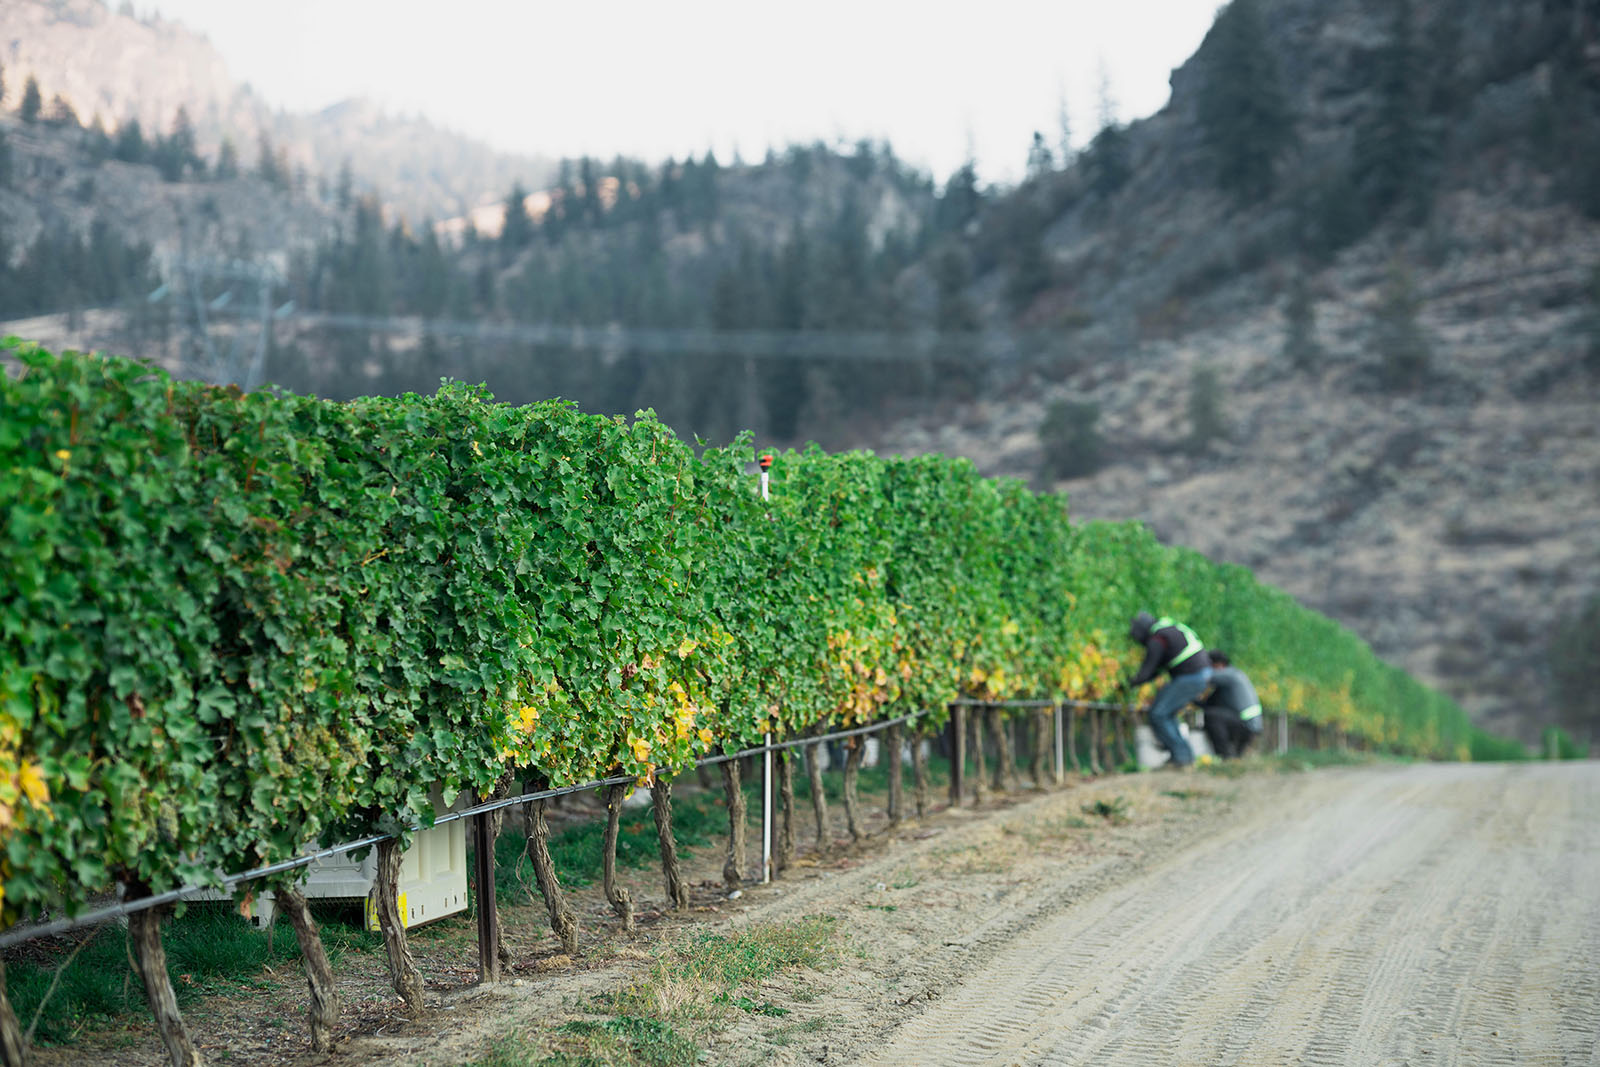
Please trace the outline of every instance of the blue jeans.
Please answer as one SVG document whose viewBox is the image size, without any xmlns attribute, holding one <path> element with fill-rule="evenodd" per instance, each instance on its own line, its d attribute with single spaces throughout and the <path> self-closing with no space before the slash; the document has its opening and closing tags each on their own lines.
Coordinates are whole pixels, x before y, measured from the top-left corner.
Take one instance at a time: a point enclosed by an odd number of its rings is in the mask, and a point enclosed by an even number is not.
<svg viewBox="0 0 1600 1067">
<path fill-rule="evenodd" d="M 1149 709 L 1148 717 L 1151 727 L 1157 738 L 1170 752 L 1174 763 L 1181 765 L 1194 763 L 1194 753 L 1180 733 L 1175 720 L 1178 712 L 1201 696 L 1209 686 L 1213 675 L 1213 669 L 1208 667 L 1200 671 L 1173 677 L 1157 694 Z"/>
</svg>

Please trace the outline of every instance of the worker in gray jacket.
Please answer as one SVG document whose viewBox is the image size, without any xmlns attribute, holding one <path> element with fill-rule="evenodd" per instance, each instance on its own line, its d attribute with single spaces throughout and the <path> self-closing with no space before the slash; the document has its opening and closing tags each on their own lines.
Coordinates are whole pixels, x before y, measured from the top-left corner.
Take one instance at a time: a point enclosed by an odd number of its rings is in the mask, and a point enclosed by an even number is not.
<svg viewBox="0 0 1600 1067">
<path fill-rule="evenodd" d="M 1207 655 L 1213 667 L 1210 692 L 1198 703 L 1204 712 L 1204 729 L 1217 756 L 1225 760 L 1242 755 L 1253 739 L 1263 731 L 1264 723 L 1261 706 L 1253 685 L 1244 672 L 1231 666 L 1230 658 L 1220 650 L 1208 650 Z"/>
</svg>

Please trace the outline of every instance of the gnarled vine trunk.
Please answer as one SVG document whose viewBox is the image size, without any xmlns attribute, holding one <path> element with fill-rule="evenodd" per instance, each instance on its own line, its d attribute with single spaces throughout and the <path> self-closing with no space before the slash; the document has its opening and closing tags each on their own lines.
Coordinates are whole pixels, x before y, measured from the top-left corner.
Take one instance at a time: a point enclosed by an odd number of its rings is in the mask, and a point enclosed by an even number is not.
<svg viewBox="0 0 1600 1067">
<path fill-rule="evenodd" d="M 925 739 L 918 730 L 912 734 L 911 745 L 914 781 L 914 800 L 917 817 L 922 819 L 928 811 L 930 800 L 930 785 L 928 773 L 928 763 Z"/>
<path fill-rule="evenodd" d="M 633 904 L 629 891 L 616 883 L 616 850 L 620 826 L 620 817 L 623 799 L 631 792 L 632 786 L 628 782 L 610 785 L 606 790 L 607 824 L 603 841 L 603 888 L 605 895 L 613 910 L 621 920 L 624 931 L 632 932 L 635 928 Z"/>
<path fill-rule="evenodd" d="M 337 989 L 330 962 L 304 895 L 295 886 L 279 887 L 275 894 L 275 904 L 287 917 L 295 933 L 309 990 L 308 1025 L 313 1050 L 322 1053 L 331 1050 L 333 1030 L 337 1023 L 339 1011 Z"/>
<path fill-rule="evenodd" d="M 1128 716 L 1119 712 L 1115 717 L 1115 728 L 1116 762 L 1118 768 L 1126 765 L 1129 760 L 1127 733 Z"/>
<path fill-rule="evenodd" d="M 1038 710 L 1033 713 L 1031 776 L 1035 788 L 1041 790 L 1046 789 L 1047 767 L 1047 753 L 1049 749 L 1053 712 L 1046 710 Z"/>
<path fill-rule="evenodd" d="M 422 978 L 408 947 L 404 918 L 400 915 L 398 903 L 398 884 L 403 852 L 398 840 L 388 839 L 378 844 L 376 877 L 373 891 L 373 905 L 377 915 L 394 989 L 402 998 L 411 1014 L 419 1014 L 424 1008 Z"/>
<path fill-rule="evenodd" d="M 147 1001 L 173 1067 L 199 1067 L 202 1061 L 179 1011 L 168 971 L 161 935 L 161 925 L 165 908 L 157 907 L 133 913 L 128 918 L 128 938 L 134 949 L 135 964 L 145 988 Z M 141 890 L 137 896 L 149 895 Z"/>
<path fill-rule="evenodd" d="M 551 928 L 561 942 L 564 952 L 570 955 L 576 953 L 578 944 L 578 926 L 574 912 L 566 900 L 548 848 L 549 829 L 545 811 L 546 801 L 541 799 L 531 802 L 530 822 L 526 846 L 526 851 L 534 870 L 536 882 L 547 907 Z"/>
<path fill-rule="evenodd" d="M 779 871 L 792 867 L 795 859 L 796 843 L 794 820 L 794 807 L 795 801 L 791 750 L 785 749 L 775 754 L 777 766 L 778 790 L 782 808 L 782 819 L 776 857 L 776 866 Z"/>
<path fill-rule="evenodd" d="M 974 761 L 974 772 L 972 776 L 974 787 L 974 800 L 976 804 L 982 804 L 988 795 L 988 769 L 985 757 L 984 741 L 986 714 L 984 708 L 972 708 L 974 713 L 970 715 L 972 740 L 972 753 Z"/>
<path fill-rule="evenodd" d="M 1070 762 L 1070 766 L 1073 772 L 1081 774 L 1083 769 L 1079 758 L 1077 742 L 1077 723 L 1079 716 L 1079 709 L 1074 707 L 1064 709 L 1065 725 L 1065 734 L 1064 743 L 1065 755 Z"/>
<path fill-rule="evenodd" d="M 808 779 L 817 831 L 816 846 L 819 853 L 826 853 L 830 851 L 832 842 L 827 803 L 820 762 L 821 743 L 813 743 L 805 748 Z"/>
<path fill-rule="evenodd" d="M 720 764 L 724 788 L 729 824 L 728 844 L 723 871 L 724 884 L 729 890 L 737 889 L 742 885 L 744 868 L 746 860 L 746 824 L 747 812 L 742 786 L 742 771 L 738 760 L 728 760 Z"/>
<path fill-rule="evenodd" d="M 658 776 L 651 785 L 653 815 L 658 834 L 658 845 L 664 879 L 666 895 L 671 909 L 677 911 L 688 909 L 690 899 L 677 854 L 672 828 L 671 799 L 671 782 Z"/>
<path fill-rule="evenodd" d="M 995 744 L 996 754 L 993 783 L 996 793 L 1005 793 L 1012 782 L 1014 774 L 1014 763 L 1006 713 L 1003 708 L 991 707 L 987 713 L 990 731 Z"/>
<path fill-rule="evenodd" d="M 4 1067 L 24 1067 L 26 1055 L 26 1047 L 21 1029 L 8 997 L 4 963 L 0 959 L 0 1064 Z"/>
<path fill-rule="evenodd" d="M 846 812 L 848 829 L 853 841 L 860 842 L 866 835 L 861 825 L 857 789 L 859 770 L 865 746 L 861 736 L 850 737 L 847 742 L 849 746 L 843 774 L 843 796 Z"/>
<path fill-rule="evenodd" d="M 1103 713 L 1100 709 L 1091 709 L 1089 713 L 1090 723 L 1089 752 L 1089 767 L 1091 774 L 1098 776 L 1103 773 L 1103 766 L 1101 757 L 1103 741 L 1102 735 Z"/>
</svg>

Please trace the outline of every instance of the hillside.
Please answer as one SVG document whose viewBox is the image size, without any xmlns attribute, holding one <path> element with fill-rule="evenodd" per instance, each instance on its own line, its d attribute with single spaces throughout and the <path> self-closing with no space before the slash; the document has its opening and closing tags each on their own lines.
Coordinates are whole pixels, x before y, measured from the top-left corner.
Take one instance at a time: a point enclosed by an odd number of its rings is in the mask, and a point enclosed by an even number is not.
<svg viewBox="0 0 1600 1067">
<path fill-rule="evenodd" d="M 214 157 L 227 139 L 249 166 L 264 146 L 282 153 L 291 170 L 304 170 L 312 182 L 332 183 L 347 160 L 358 188 L 378 191 L 390 209 L 415 221 L 459 215 L 496 198 L 515 181 L 542 183 L 552 174 L 552 162 L 502 152 L 418 118 L 390 114 L 367 100 L 349 100 L 314 113 L 293 113 L 274 108 L 250 87 L 236 81 L 208 39 L 160 16 L 136 17 L 124 6 L 119 14 L 101 0 L 9 0 L 0 6 L 0 61 L 8 88 L 4 107 L 14 110 L 19 106 L 26 78 L 35 76 L 47 105 L 59 94 L 86 127 L 97 117 L 111 133 L 136 120 L 147 138 L 170 130 L 180 108 L 188 114 L 203 155 Z"/>
<path fill-rule="evenodd" d="M 1046 271 L 1021 308 L 1005 302 L 1019 271 L 1002 263 L 991 272 L 985 315 L 1063 327 L 1036 368 L 958 414 L 905 421 L 877 439 L 883 449 L 951 451 L 976 457 L 986 470 L 1054 481 L 1039 429 L 1054 402 L 1096 406 L 1104 444 L 1099 472 L 1058 481 L 1082 516 L 1144 518 L 1164 537 L 1244 565 L 1367 636 L 1380 653 L 1448 692 L 1492 726 L 1532 740 L 1540 725 L 1558 721 L 1592 738 L 1600 735 L 1600 709 L 1578 702 L 1556 709 L 1550 653 L 1600 593 L 1600 377 L 1593 353 L 1600 237 L 1595 215 L 1597 53 L 1594 14 L 1579 4 L 1414 4 L 1409 32 L 1435 48 L 1412 47 L 1406 62 L 1422 164 L 1400 172 L 1416 188 L 1417 211 L 1400 201 L 1361 219 L 1335 213 L 1372 196 L 1361 153 L 1385 107 L 1381 73 L 1396 61 L 1396 6 L 1280 0 L 1258 5 L 1298 140 L 1278 161 L 1271 192 L 1238 199 L 1205 178 L 1217 168 L 1200 113 L 1218 34 L 1174 75 L 1170 106 L 1125 131 L 1127 174 L 1113 191 L 1096 190 L 1097 143 L 1069 170 L 1036 178 L 989 214 L 1026 207 L 1044 218 L 1040 241 Z M 1190 406 L 1198 374 L 1213 373 L 1220 390 L 1217 429 L 1196 442 Z M 1285 312 L 1299 286 L 1309 295 L 1311 341 L 1297 367 Z M 1398 373 L 1395 328 L 1413 328 L 1427 365 Z"/>
</svg>

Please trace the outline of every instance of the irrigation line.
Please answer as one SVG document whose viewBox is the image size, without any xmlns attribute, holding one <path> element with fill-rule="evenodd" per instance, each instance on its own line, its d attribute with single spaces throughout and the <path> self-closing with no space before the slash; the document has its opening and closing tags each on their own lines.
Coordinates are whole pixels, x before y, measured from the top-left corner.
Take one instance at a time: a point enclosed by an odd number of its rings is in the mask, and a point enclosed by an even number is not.
<svg viewBox="0 0 1600 1067">
<path fill-rule="evenodd" d="M 186 885 L 161 893 L 88 911 L 79 915 L 0 933 L 0 950 L 31 940 L 94 925 L 181 900 L 194 894 L 219 889 L 214 885 Z M 428 824 L 412 824 L 408 830 L 415 831 L 531 802 L 639 780 L 631 774 L 503 798 L 441 815 Z M 379 834 L 323 848 L 286 860 L 223 877 L 219 882 L 222 889 L 293 870 L 395 838 L 397 834 Z M 751 748 L 732 754 L 721 754 L 697 761 L 690 766 L 708 766 L 759 754 L 877 732 L 928 714 L 925 709 L 875 724 Z"/>
</svg>

